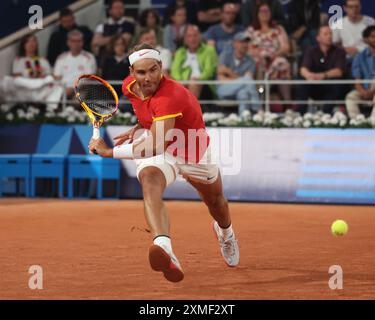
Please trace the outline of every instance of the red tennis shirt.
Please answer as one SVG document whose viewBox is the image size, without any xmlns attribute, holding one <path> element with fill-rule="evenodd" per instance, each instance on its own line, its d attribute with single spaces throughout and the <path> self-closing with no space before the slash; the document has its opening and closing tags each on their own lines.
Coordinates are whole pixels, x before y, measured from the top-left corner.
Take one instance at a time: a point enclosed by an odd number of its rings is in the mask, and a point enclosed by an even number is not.
<svg viewBox="0 0 375 320">
<path fill-rule="evenodd" d="M 194 95 L 182 85 L 171 79 L 163 76 L 157 89 L 153 96 L 148 97 L 143 100 L 132 91 L 132 87 L 136 81 L 134 77 L 129 76 L 123 80 L 122 90 L 124 95 L 130 100 L 131 104 L 141 126 L 146 129 L 150 129 L 154 121 L 164 120 L 170 118 L 175 118 L 175 129 L 179 129 L 184 135 L 184 141 L 178 141 L 178 134 L 168 145 L 174 144 L 172 153 L 174 156 L 183 154 L 186 161 L 197 163 L 203 156 L 209 144 L 209 137 L 206 131 L 200 104 Z"/>
</svg>

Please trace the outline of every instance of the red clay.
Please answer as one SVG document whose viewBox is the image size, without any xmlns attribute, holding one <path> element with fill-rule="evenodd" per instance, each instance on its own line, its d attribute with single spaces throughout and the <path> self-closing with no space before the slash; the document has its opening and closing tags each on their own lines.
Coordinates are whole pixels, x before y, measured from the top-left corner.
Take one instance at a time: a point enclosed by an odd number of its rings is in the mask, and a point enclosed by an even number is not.
<svg viewBox="0 0 375 320">
<path fill-rule="evenodd" d="M 203 203 L 170 201 L 167 205 L 171 218 L 173 248 L 184 269 L 185 277 L 182 282 L 172 283 L 165 280 L 162 274 L 152 270 L 148 261 L 148 249 L 151 244 L 151 236 L 147 231 L 144 219 L 142 202 L 125 200 L 117 201 L 84 201 L 1 199 L 0 204 L 0 299 L 375 299 L 375 238 L 374 234 L 375 218 L 375 208 L 362 206 L 331 206 L 230 203 L 234 225 L 241 251 L 240 267 L 228 268 L 221 257 L 217 241 L 212 233 L 211 219 Z M 32 290 L 28 288 L 28 270 L 31 265 L 41 265 L 44 272 L 44 290 Z M 328 270 L 331 265 L 341 265 L 344 273 L 344 290 L 331 290 L 328 286 L 329 275 Z M 331 222 L 339 217 L 349 223 L 349 233 L 342 237 L 334 237 L 330 232 Z"/>
</svg>

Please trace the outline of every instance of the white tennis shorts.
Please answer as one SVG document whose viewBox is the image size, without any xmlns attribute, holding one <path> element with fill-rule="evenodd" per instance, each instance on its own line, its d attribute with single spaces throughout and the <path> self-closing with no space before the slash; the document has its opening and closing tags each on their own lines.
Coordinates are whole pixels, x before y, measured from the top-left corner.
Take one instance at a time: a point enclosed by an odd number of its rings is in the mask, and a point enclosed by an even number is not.
<svg viewBox="0 0 375 320">
<path fill-rule="evenodd" d="M 153 157 L 135 160 L 137 168 L 137 177 L 139 180 L 139 174 L 144 168 L 151 167 L 156 167 L 161 170 L 165 177 L 167 186 L 174 182 L 179 175 L 186 179 L 195 182 L 206 184 L 211 184 L 215 182 L 219 174 L 219 168 L 216 162 L 212 158 L 210 145 L 209 146 L 199 163 L 193 164 L 185 163 L 185 161 L 166 152 L 166 153 Z"/>
</svg>

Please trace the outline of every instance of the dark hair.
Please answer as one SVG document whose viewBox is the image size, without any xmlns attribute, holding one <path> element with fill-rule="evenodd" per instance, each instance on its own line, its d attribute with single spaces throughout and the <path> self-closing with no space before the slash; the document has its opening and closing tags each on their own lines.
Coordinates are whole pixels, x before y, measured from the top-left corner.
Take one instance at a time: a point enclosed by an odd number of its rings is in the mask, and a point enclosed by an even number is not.
<svg viewBox="0 0 375 320">
<path fill-rule="evenodd" d="M 317 35 L 320 33 L 321 29 L 326 27 L 330 28 L 329 24 L 328 23 L 324 23 L 324 24 L 319 25 L 317 32 Z"/>
<path fill-rule="evenodd" d="M 160 17 L 158 13 L 155 9 L 151 8 L 148 8 L 148 9 L 143 10 L 139 16 L 139 22 L 140 26 L 145 27 L 147 27 L 147 18 L 150 13 L 152 13 L 154 16 L 156 20 L 156 24 L 159 25 L 160 25 Z"/>
<path fill-rule="evenodd" d="M 375 25 L 371 25 L 367 27 L 363 30 L 362 35 L 363 38 L 368 38 L 375 29 Z"/>
<path fill-rule="evenodd" d="M 267 1 L 262 0 L 256 5 L 256 9 L 254 12 L 253 20 L 253 24 L 252 25 L 255 30 L 259 30 L 261 27 L 258 15 L 259 13 L 259 11 L 262 6 L 266 6 L 270 9 L 271 13 L 271 18 L 269 23 L 269 27 L 273 28 L 276 27 L 277 23 L 273 20 L 272 15 L 272 13 L 270 5 Z"/>
<path fill-rule="evenodd" d="M 109 9 L 112 8 L 113 4 L 117 2 L 122 2 L 120 3 L 124 4 L 124 1 L 122 0 L 111 0 L 108 7 Z"/>
<path fill-rule="evenodd" d="M 170 12 L 170 16 L 171 16 L 175 15 L 178 10 L 183 9 L 187 12 L 187 8 L 184 6 L 176 6 L 172 7 L 172 8 Z"/>
<path fill-rule="evenodd" d="M 115 43 L 119 40 L 123 40 L 122 41 L 125 47 L 125 52 L 127 51 L 128 47 L 128 46 L 126 41 L 121 34 L 119 34 L 112 37 L 107 48 L 108 54 L 112 56 L 115 54 L 114 47 L 115 47 Z"/>
<path fill-rule="evenodd" d="M 36 38 L 35 34 L 30 34 L 21 38 L 18 52 L 18 56 L 20 57 L 24 57 L 26 53 L 25 46 L 26 42 L 31 38 L 33 37 Z M 36 49 L 35 55 L 38 55 L 38 46 Z"/>
<path fill-rule="evenodd" d="M 68 7 L 66 7 L 62 9 L 59 12 L 59 18 L 65 17 L 67 16 L 71 16 L 73 15 L 73 11 Z"/>
<path fill-rule="evenodd" d="M 147 34 L 153 31 L 155 34 L 156 36 L 156 32 L 155 29 L 154 29 L 150 27 L 146 27 L 142 29 L 141 29 L 139 33 L 138 38 L 140 38 L 145 34 Z"/>
</svg>

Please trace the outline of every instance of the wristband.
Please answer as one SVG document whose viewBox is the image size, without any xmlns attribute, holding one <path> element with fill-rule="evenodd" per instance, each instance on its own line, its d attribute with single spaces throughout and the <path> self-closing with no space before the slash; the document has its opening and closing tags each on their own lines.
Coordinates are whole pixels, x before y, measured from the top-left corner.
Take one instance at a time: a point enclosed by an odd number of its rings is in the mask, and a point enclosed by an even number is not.
<svg viewBox="0 0 375 320">
<path fill-rule="evenodd" d="M 113 150 L 113 158 L 118 159 L 134 159 L 133 152 L 133 145 L 131 142 L 130 144 L 126 144 L 114 147 Z"/>
</svg>

